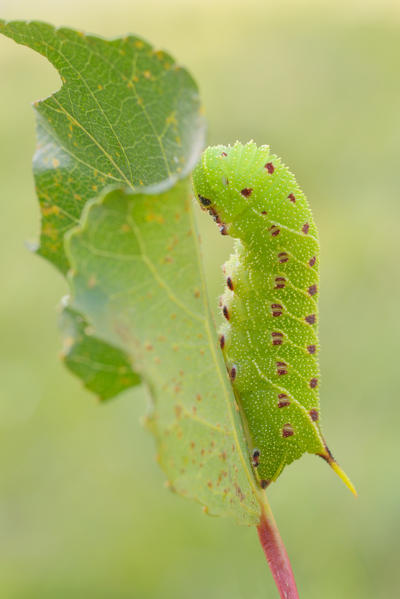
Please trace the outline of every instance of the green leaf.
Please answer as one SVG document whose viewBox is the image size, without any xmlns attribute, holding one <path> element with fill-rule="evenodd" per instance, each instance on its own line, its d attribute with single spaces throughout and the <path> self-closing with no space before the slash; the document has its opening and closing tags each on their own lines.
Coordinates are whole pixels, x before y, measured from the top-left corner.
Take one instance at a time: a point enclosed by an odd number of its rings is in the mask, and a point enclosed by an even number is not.
<svg viewBox="0 0 400 599">
<path fill-rule="evenodd" d="M 96 335 L 125 352 L 149 388 L 152 398 L 152 408 L 146 423 L 156 437 L 159 461 L 173 489 L 184 496 L 196 499 L 212 514 L 230 515 L 243 524 L 257 524 L 260 516 L 259 493 L 252 468 L 240 417 L 219 347 L 208 305 L 203 272 L 198 251 L 198 239 L 193 220 L 189 181 L 183 181 L 167 192 L 159 195 L 134 195 L 122 190 L 114 190 L 90 204 L 82 218 L 82 223 L 66 237 L 66 249 L 73 268 L 71 278 L 72 308 L 86 315 Z"/>
<path fill-rule="evenodd" d="M 42 214 L 42 223 L 39 253 L 66 274 L 69 266 L 64 250 L 64 234 L 76 225 L 86 203 L 109 185 L 125 185 L 133 191 L 149 192 L 168 188 L 190 171 L 198 157 L 203 143 L 204 129 L 197 86 L 187 71 L 176 64 L 173 58 L 164 52 L 156 51 L 146 42 L 132 35 L 110 41 L 65 28 L 57 29 L 50 25 L 38 22 L 5 22 L 0 19 L 0 32 L 44 55 L 59 71 L 63 84 L 59 91 L 43 101 L 35 103 L 38 143 L 33 166 L 37 192 Z M 97 341 L 80 336 L 78 343 L 74 341 L 67 354 L 66 365 L 83 380 L 85 385 L 103 398 L 114 395 L 123 388 L 122 379 L 111 379 L 109 368 L 116 361 L 115 349 Z M 103 372 L 95 373 L 94 365 L 82 356 L 89 351 L 108 367 Z M 71 313 L 62 320 L 71 327 Z"/>
<path fill-rule="evenodd" d="M 36 185 L 42 213 L 42 226 L 39 253 L 65 273 L 68 268 L 63 245 L 63 237 L 66 231 L 76 224 L 87 200 L 98 195 L 108 184 L 119 184 L 144 193 L 167 189 L 190 172 L 197 160 L 203 144 L 204 128 L 197 86 L 187 71 L 175 63 L 174 59 L 164 52 L 155 50 L 146 42 L 132 35 L 109 41 L 65 28 L 58 29 L 42 22 L 7 22 L 0 20 L 0 32 L 46 57 L 58 69 L 63 85 L 59 91 L 45 100 L 35 103 L 38 144 L 33 166 Z"/>
<path fill-rule="evenodd" d="M 59 321 L 60 328 L 63 334 L 63 345 L 62 356 L 68 369 L 80 378 L 87 389 L 93 392 L 102 400 L 110 399 L 127 389 L 141 383 L 140 376 L 133 370 L 127 355 L 122 351 L 93 336 L 93 332 L 84 317 L 67 306 L 62 309 Z"/>
</svg>

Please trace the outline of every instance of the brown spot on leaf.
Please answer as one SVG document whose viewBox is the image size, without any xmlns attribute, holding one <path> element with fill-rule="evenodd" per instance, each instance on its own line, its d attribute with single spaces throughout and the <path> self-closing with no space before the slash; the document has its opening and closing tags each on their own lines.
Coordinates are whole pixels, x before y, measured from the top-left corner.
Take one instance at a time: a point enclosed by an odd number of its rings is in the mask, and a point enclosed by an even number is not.
<svg viewBox="0 0 400 599">
<path fill-rule="evenodd" d="M 223 349 L 225 345 L 225 339 L 224 335 L 221 335 L 220 338 L 220 348 Z"/>
<path fill-rule="evenodd" d="M 247 198 L 248 197 L 252 194 L 253 189 L 251 188 L 245 188 L 240 191 L 241 195 Z"/>
<path fill-rule="evenodd" d="M 229 374 L 232 381 L 234 381 L 236 377 L 237 371 L 236 372 L 236 368 L 234 365 L 231 369 Z"/>
<path fill-rule="evenodd" d="M 308 234 L 309 230 L 309 224 L 307 223 L 305 223 L 302 228 L 302 231 L 304 234 Z"/>
<path fill-rule="evenodd" d="M 239 497 L 240 501 L 244 501 L 245 500 L 245 496 L 240 486 L 236 483 L 235 484 L 235 488 L 237 496 Z"/>
<path fill-rule="evenodd" d="M 224 316 L 228 321 L 230 317 L 229 314 L 227 306 L 224 305 L 222 311 Z"/>
<path fill-rule="evenodd" d="M 316 316 L 315 314 L 311 314 L 305 317 L 305 321 L 310 324 L 315 324 L 316 320 Z"/>
<path fill-rule="evenodd" d="M 309 414 L 313 422 L 314 420 L 314 422 L 318 421 L 319 417 L 319 414 L 317 410 L 315 409 L 313 409 L 309 411 Z"/>
<path fill-rule="evenodd" d="M 309 261 L 309 266 L 312 267 L 313 267 L 316 261 L 316 257 L 314 255 Z"/>
<path fill-rule="evenodd" d="M 296 201 L 296 199 L 293 193 L 292 193 L 288 195 L 288 199 L 293 203 L 297 202 Z"/>
<path fill-rule="evenodd" d="M 316 345 L 311 345 L 307 346 L 307 349 L 308 353 L 313 354 L 315 354 L 316 350 Z"/>
<path fill-rule="evenodd" d="M 233 282 L 231 278 L 232 277 L 228 277 L 226 282 L 228 287 L 232 292 L 234 288 Z"/>
<path fill-rule="evenodd" d="M 312 378 L 309 383 L 310 387 L 311 388 L 315 388 L 318 384 L 318 379 L 316 378 Z"/>
<path fill-rule="evenodd" d="M 273 162 L 269 162 L 267 163 L 266 163 L 264 168 L 268 171 L 269 174 L 271 174 L 273 173 L 275 169 L 273 164 L 271 163 Z"/>
</svg>

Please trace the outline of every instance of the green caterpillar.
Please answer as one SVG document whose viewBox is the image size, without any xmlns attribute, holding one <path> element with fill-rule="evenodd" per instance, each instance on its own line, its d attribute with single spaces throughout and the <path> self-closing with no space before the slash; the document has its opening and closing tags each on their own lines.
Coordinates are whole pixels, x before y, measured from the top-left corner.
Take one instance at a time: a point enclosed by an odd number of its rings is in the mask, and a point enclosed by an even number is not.
<svg viewBox="0 0 400 599">
<path fill-rule="evenodd" d="M 234 253 L 224 266 L 226 289 L 221 299 L 221 306 L 224 322 L 220 330 L 220 343 L 239 408 L 242 414 L 256 476 L 263 488 L 278 477 L 284 467 L 306 452 L 317 454 L 325 459 L 354 492 L 350 481 L 335 461 L 324 440 L 320 429 L 318 342 L 319 249 L 318 233 L 308 203 L 293 175 L 266 146 L 257 147 L 253 141 L 243 145 L 238 142 L 233 146 L 208 147 L 193 173 L 194 190 L 201 206 L 213 216 L 222 234 L 228 234 L 236 239 Z"/>
</svg>

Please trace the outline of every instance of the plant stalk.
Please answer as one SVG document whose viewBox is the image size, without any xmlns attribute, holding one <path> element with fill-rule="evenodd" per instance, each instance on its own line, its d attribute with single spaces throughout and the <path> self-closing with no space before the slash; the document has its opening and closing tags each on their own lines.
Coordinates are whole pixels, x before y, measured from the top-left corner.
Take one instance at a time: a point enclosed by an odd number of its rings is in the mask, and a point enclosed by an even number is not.
<svg viewBox="0 0 400 599">
<path fill-rule="evenodd" d="M 260 522 L 257 528 L 260 541 L 274 579 L 280 595 L 281 599 L 299 599 L 299 596 L 289 558 L 278 529 L 266 496 L 265 492 L 262 492 L 261 503 L 262 510 Z"/>
</svg>

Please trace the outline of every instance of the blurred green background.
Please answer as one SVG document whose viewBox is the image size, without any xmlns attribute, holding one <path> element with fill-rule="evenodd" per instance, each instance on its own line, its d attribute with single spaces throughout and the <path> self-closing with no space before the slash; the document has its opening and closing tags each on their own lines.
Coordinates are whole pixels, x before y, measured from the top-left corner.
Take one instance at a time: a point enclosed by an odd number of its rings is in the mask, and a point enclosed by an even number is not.
<svg viewBox="0 0 400 599">
<path fill-rule="evenodd" d="M 399 596 L 400 481 L 398 468 L 400 407 L 399 392 L 399 286 L 400 4 L 394 1 L 347 2 L 199 0 L 59 0 L 0 0 L 0 15 L 5 18 L 36 18 L 109 36 L 133 32 L 166 49 L 190 69 L 200 86 L 209 123 L 209 143 L 255 140 L 270 145 L 295 172 L 312 205 L 320 231 L 322 250 L 321 339 L 323 427 L 332 450 L 359 489 L 356 501 L 323 462 L 310 455 L 288 468 L 269 494 L 304 599 L 375 599 Z M 259 599 L 277 596 L 254 529 L 240 528 L 227 520 L 207 518 L 198 506 L 171 494 L 163 485 L 163 476 L 156 464 L 152 440 L 138 423 L 145 410 L 146 396 L 140 389 L 101 407 L 64 368 L 58 358 L 57 305 L 67 286 L 54 268 L 28 252 L 23 242 L 36 239 L 40 221 L 30 167 L 35 144 L 33 112 L 29 104 L 59 88 L 58 76 L 43 58 L 7 39 L 0 39 L 0 336 L 0 596 L 5 599 L 187 599 Z M 230 252 L 230 241 L 217 235 L 214 226 L 199 214 L 213 303 L 222 287 L 219 266 Z"/>
</svg>

